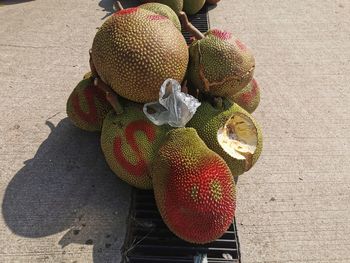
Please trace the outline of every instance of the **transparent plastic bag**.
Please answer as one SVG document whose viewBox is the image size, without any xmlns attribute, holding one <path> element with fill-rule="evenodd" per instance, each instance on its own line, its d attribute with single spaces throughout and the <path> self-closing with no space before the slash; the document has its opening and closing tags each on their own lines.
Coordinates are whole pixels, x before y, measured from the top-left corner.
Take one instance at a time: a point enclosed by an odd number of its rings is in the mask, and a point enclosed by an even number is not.
<svg viewBox="0 0 350 263">
<path fill-rule="evenodd" d="M 175 80 L 171 79 L 167 79 L 162 85 L 160 89 L 159 96 L 159 101 L 157 102 L 146 103 L 143 108 L 145 114 L 154 124 L 159 126 L 167 123 L 168 124 L 173 127 L 184 127 L 187 123 L 193 116 L 201 103 L 194 97 L 188 94 L 181 92 L 181 85 Z"/>
</svg>

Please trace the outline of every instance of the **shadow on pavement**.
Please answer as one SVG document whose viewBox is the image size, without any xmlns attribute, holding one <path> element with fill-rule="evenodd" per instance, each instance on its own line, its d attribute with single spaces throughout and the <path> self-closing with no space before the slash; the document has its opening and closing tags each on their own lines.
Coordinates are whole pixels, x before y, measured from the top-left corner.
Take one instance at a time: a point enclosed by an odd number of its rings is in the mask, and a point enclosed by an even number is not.
<svg viewBox="0 0 350 263">
<path fill-rule="evenodd" d="M 2 206 L 2 213 L 8 227 L 17 235 L 32 238 L 44 237 L 68 230 L 59 242 L 63 254 L 66 246 L 72 243 L 93 245 L 93 257 L 95 263 L 116 262 L 119 257 L 119 250 L 124 240 L 126 228 L 126 218 L 128 214 L 130 197 L 130 187 L 115 176 L 109 169 L 105 161 L 99 145 L 99 134 L 84 132 L 73 126 L 67 118 L 58 123 L 56 127 L 50 122 L 46 123 L 52 130 L 49 136 L 40 146 L 36 154 L 32 159 L 25 161 L 25 165 L 13 178 L 7 187 Z M 85 249 L 82 245 L 80 249 Z"/>
<path fill-rule="evenodd" d="M 4 5 L 8 5 L 19 4 L 27 2 L 36 1 L 34 0 L 2 0 L 4 1 L 0 1 L 0 6 Z"/>
<path fill-rule="evenodd" d="M 113 4 L 117 1 L 115 0 L 100 0 L 99 5 L 101 7 L 105 9 L 103 10 L 107 12 L 105 16 L 100 20 L 102 20 L 113 14 L 115 11 L 113 7 Z M 124 8 L 127 8 L 137 6 L 141 4 L 141 1 L 139 0 L 119 0 Z"/>
</svg>

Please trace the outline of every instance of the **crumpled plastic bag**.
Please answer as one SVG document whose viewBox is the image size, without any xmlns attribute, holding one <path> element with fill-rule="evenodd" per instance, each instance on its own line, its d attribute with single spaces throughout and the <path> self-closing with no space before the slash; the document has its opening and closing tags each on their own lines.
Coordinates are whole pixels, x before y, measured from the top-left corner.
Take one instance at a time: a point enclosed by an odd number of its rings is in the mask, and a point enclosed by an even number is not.
<svg viewBox="0 0 350 263">
<path fill-rule="evenodd" d="M 154 124 L 159 126 L 167 123 L 168 124 L 173 127 L 185 127 L 188 121 L 192 118 L 196 111 L 196 110 L 201 104 L 196 98 L 188 94 L 181 92 L 181 85 L 175 80 L 171 79 L 167 79 L 162 85 L 160 89 L 158 102 L 152 102 L 144 104 L 143 110 L 148 119 L 152 121 Z"/>
</svg>

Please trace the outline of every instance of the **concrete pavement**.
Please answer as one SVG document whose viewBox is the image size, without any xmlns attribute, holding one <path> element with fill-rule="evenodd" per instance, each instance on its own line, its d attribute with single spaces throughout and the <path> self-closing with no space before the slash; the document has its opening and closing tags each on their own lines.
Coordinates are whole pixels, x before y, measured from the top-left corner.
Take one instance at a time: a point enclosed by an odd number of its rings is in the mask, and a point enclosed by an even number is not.
<svg viewBox="0 0 350 263">
<path fill-rule="evenodd" d="M 232 31 L 254 50 L 257 62 L 256 77 L 262 88 L 261 104 L 255 114 L 263 127 L 265 143 L 262 157 L 254 168 L 239 179 L 237 220 L 243 262 L 350 262 L 350 97 L 349 93 L 350 73 L 350 1 L 326 0 L 291 1 L 283 0 L 243 1 L 223 0 L 210 12 L 211 26 Z M 83 132 L 71 125 L 65 114 L 65 103 L 72 89 L 88 70 L 88 51 L 97 28 L 112 11 L 112 1 L 102 0 L 51 0 L 19 1 L 1 1 L 0 12 L 0 153 L 0 198 L 2 202 L 2 214 L 0 218 L 0 262 L 96 262 L 120 262 L 119 250 L 124 240 L 126 218 L 129 206 L 130 187 L 115 177 L 108 168 L 100 151 L 98 134 Z M 133 5 L 134 1 L 122 1 L 125 6 Z"/>
</svg>

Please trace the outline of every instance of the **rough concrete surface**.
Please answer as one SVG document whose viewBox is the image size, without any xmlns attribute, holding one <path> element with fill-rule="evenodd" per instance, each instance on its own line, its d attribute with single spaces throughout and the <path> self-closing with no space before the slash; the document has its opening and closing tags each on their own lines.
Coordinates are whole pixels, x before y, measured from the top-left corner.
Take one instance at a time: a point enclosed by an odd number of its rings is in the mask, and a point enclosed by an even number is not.
<svg viewBox="0 0 350 263">
<path fill-rule="evenodd" d="M 237 220 L 243 262 L 350 262 L 350 92 L 350 1 L 326 0 L 287 1 L 267 0 L 223 0 L 210 12 L 211 26 L 226 29 L 238 36 L 254 50 L 257 62 L 256 77 L 262 88 L 261 104 L 255 114 L 263 127 L 265 143 L 262 157 L 254 168 L 239 179 Z M 114 176 L 105 163 L 99 145 L 99 134 L 79 131 L 66 119 L 65 102 L 74 86 L 88 70 L 88 52 L 96 29 L 112 11 L 112 1 L 84 0 L 0 1 L 0 151 L 0 197 L 2 201 L 2 213 L 0 219 L 0 262 L 120 262 L 119 250 L 123 242 L 131 188 Z M 134 1 L 122 1 L 125 6 L 132 5 Z"/>
</svg>

